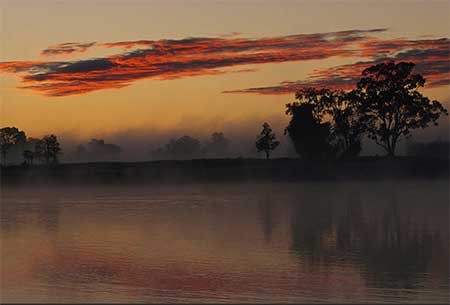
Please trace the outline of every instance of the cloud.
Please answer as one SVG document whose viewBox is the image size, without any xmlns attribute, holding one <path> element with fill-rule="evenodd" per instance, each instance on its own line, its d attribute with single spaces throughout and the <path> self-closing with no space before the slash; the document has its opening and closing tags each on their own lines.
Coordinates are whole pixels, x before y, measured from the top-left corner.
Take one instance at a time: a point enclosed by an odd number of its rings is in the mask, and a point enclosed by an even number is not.
<svg viewBox="0 0 450 305">
<path fill-rule="evenodd" d="M 75 53 L 81 53 L 86 51 L 90 48 L 96 44 L 96 42 L 86 43 L 76 43 L 70 42 L 72 43 L 64 43 L 51 46 L 41 52 L 41 55 L 46 56 L 63 55 Z"/>
<path fill-rule="evenodd" d="M 147 78 L 168 80 L 176 78 L 235 72 L 221 69 L 238 66 L 247 65 L 326 59 L 334 56 L 345 57 L 356 56 L 359 52 L 356 44 L 371 40 L 370 34 L 381 32 L 386 29 L 373 29 L 371 30 L 354 30 L 337 32 L 293 35 L 261 38 L 255 39 L 227 37 L 209 38 L 195 37 L 176 40 L 144 40 L 107 43 L 92 42 L 87 44 L 69 43 L 57 45 L 44 50 L 45 54 L 69 54 L 75 52 L 83 52 L 92 46 L 108 48 L 118 47 L 123 49 L 122 53 L 101 58 L 72 61 L 20 61 L 0 63 L 0 72 L 14 74 L 21 78 L 22 86 L 18 88 L 30 89 L 48 96 L 65 96 L 86 93 L 99 90 L 125 87 L 137 80 Z M 240 69 L 244 72 L 249 70 Z"/>
<path fill-rule="evenodd" d="M 291 94 L 303 87 L 326 87 L 334 89 L 341 89 L 345 90 L 354 88 L 360 77 L 363 70 L 372 65 L 391 60 L 412 62 L 416 63 L 415 72 L 420 73 L 426 78 L 426 87 L 431 88 L 450 85 L 450 64 L 449 53 L 450 39 L 436 39 L 434 40 L 417 40 L 367 41 L 362 43 L 361 53 L 365 56 L 371 56 L 376 57 L 372 60 L 364 61 L 313 71 L 307 79 L 298 81 L 285 81 L 273 86 L 248 88 L 244 89 L 224 91 L 223 93 L 243 93 L 267 95 Z"/>
</svg>

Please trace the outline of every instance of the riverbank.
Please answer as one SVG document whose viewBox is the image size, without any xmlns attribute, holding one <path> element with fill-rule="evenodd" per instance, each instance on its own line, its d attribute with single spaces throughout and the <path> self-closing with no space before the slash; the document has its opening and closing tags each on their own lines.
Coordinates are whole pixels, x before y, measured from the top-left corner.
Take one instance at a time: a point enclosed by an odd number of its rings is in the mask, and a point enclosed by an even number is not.
<svg viewBox="0 0 450 305">
<path fill-rule="evenodd" d="M 3 185 L 14 184 L 64 184 L 115 183 L 120 184 L 129 183 L 136 184 L 154 182 L 175 182 L 179 183 L 188 182 L 265 181 L 327 180 L 354 179 L 360 180 L 399 179 L 415 179 L 419 178 L 430 179 L 447 179 L 449 174 L 449 159 L 433 158 L 405 157 L 388 158 L 378 157 L 360 157 L 352 160 L 321 162 L 315 162 L 298 159 L 245 159 L 241 158 L 233 159 L 201 159 L 172 161 L 126 162 L 66 163 L 50 167 L 40 166 L 29 167 L 19 166 L 2 167 L 1 176 Z"/>
</svg>

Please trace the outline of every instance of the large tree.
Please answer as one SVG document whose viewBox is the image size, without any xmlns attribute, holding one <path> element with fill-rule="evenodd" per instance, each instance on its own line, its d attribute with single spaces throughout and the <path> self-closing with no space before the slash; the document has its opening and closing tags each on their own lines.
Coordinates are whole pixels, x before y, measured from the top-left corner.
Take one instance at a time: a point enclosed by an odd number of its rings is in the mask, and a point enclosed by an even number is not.
<svg viewBox="0 0 450 305">
<path fill-rule="evenodd" d="M 359 115 L 357 111 L 357 101 L 354 92 L 347 93 L 343 91 L 335 91 L 325 88 L 321 89 L 311 88 L 304 88 L 295 93 L 297 101 L 286 105 L 287 109 L 286 114 L 291 115 L 292 118 L 286 130 L 294 144 L 296 150 L 302 157 L 307 158 L 350 157 L 358 155 L 361 149 L 361 130 L 359 122 Z"/>
<path fill-rule="evenodd" d="M 359 96 L 360 104 L 359 111 L 362 115 L 363 128 L 367 132 L 369 137 L 386 150 L 389 156 L 394 156 L 397 145 L 400 140 L 405 137 L 409 137 L 411 130 L 418 128 L 424 128 L 431 124 L 438 125 L 437 121 L 442 114 L 448 115 L 447 110 L 436 100 L 431 100 L 420 93 L 417 89 L 424 86 L 426 80 L 419 74 L 413 74 L 414 63 L 408 62 L 386 62 L 369 67 L 362 72 L 362 77 L 357 85 L 357 93 Z"/>
<path fill-rule="evenodd" d="M 19 130 L 18 128 L 14 127 L 5 127 L 0 129 L 0 147 L 3 163 L 4 164 L 6 164 L 6 156 L 9 149 L 14 145 L 21 143 L 25 143 L 26 141 L 26 137 L 25 132 Z"/>
<path fill-rule="evenodd" d="M 315 109 L 314 105 L 307 103 L 303 104 L 297 103 L 286 104 L 287 109 L 286 114 L 292 115 L 292 118 L 285 130 L 285 135 L 287 132 L 293 143 L 296 151 L 303 159 L 325 159 L 331 154 L 332 148 L 330 144 L 331 138 L 331 130 L 330 123 L 322 123 L 317 118 L 315 114 Z"/>
</svg>

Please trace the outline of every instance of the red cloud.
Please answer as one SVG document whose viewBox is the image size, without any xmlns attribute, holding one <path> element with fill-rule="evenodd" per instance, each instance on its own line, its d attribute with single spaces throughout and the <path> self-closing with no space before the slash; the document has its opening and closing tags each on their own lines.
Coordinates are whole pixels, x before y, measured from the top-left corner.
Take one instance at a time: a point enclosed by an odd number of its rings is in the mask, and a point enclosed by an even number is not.
<svg viewBox="0 0 450 305">
<path fill-rule="evenodd" d="M 19 88 L 31 89 L 48 96 L 63 96 L 88 93 L 93 91 L 124 87 L 139 79 L 150 78 L 167 80 L 177 78 L 212 74 L 229 73 L 234 71 L 224 71 L 220 69 L 237 66 L 294 61 L 316 60 L 334 57 L 351 57 L 363 54 L 376 54 L 376 49 L 390 49 L 379 44 L 388 42 L 374 40 L 369 35 L 385 29 L 375 29 L 373 30 L 355 30 L 329 33 L 305 34 L 254 39 L 234 38 L 189 38 L 178 40 L 144 40 L 107 43 L 97 43 L 81 44 L 71 43 L 54 46 L 44 51 L 49 54 L 68 54 L 72 52 L 83 52 L 92 46 L 103 47 L 120 47 L 125 49 L 124 53 L 102 58 L 72 61 L 10 62 L 0 63 L 0 72 L 13 73 L 19 76 L 23 85 Z M 325 84 L 330 81 L 319 70 L 308 80 Z M 390 41 L 396 51 L 402 50 L 401 43 L 397 41 Z M 285 82 L 281 91 L 288 91 L 295 83 Z M 422 45 L 435 45 L 435 41 L 429 40 L 428 42 L 422 41 Z M 403 42 L 408 47 L 417 43 L 413 41 Z M 351 76 L 343 76 L 342 84 Z M 144 47 L 140 49 L 128 50 L 135 47 Z"/>
<path fill-rule="evenodd" d="M 315 71 L 306 79 L 302 81 L 285 81 L 273 86 L 250 88 L 245 89 L 224 91 L 224 93 L 248 93 L 266 95 L 292 94 L 301 88 L 308 87 L 315 87 L 319 88 L 323 87 L 346 90 L 354 88 L 360 77 L 363 70 L 369 66 L 390 60 L 413 62 L 416 64 L 415 71 L 422 74 L 426 79 L 426 87 L 430 88 L 442 86 L 450 84 L 450 64 L 449 53 L 450 39 L 436 39 L 434 40 L 421 40 L 415 41 L 411 40 L 371 41 L 361 42 L 362 47 L 361 52 L 364 56 L 392 55 L 388 57 L 380 57 L 370 61 L 359 62 Z"/>
</svg>

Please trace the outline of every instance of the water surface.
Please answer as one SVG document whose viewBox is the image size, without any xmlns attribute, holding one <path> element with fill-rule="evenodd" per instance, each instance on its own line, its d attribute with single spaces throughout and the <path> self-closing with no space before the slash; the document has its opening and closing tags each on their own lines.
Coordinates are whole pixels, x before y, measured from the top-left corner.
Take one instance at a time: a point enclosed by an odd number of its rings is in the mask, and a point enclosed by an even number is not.
<svg viewBox="0 0 450 305">
<path fill-rule="evenodd" d="M 449 303 L 449 231 L 448 180 L 442 181 L 338 182 L 313 182 L 266 184 L 210 184 L 127 186 L 102 186 L 54 188 L 3 188 L 1 207 L 1 302 L 8 302 L 216 302 L 359 302 L 420 302 Z"/>
</svg>

